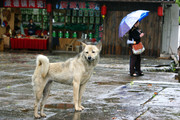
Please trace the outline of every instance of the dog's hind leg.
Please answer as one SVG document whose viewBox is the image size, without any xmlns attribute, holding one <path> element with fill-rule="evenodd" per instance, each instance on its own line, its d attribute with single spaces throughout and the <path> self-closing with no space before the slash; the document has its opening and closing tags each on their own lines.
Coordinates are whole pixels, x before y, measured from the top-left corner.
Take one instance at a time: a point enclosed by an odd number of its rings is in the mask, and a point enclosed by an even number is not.
<svg viewBox="0 0 180 120">
<path fill-rule="evenodd" d="M 35 118 L 40 118 L 41 117 L 38 113 L 38 105 L 40 100 L 42 96 L 43 90 L 39 90 L 41 91 L 35 91 L 35 95 L 36 97 L 34 105 L 34 114 Z"/>
<path fill-rule="evenodd" d="M 38 113 L 38 105 L 40 101 L 40 100 L 42 97 L 43 92 L 45 84 L 47 83 L 45 82 L 38 82 L 40 83 L 35 83 L 34 88 L 35 97 L 34 110 L 34 114 L 35 118 L 40 118 L 41 117 Z M 42 80 L 41 78 L 40 80 Z"/>
<path fill-rule="evenodd" d="M 51 84 L 52 86 L 52 81 L 50 81 L 52 80 L 48 81 L 45 87 L 43 92 L 43 96 L 40 106 L 40 114 L 42 117 L 46 117 L 46 114 L 44 112 L 44 108 L 45 104 L 50 92 Z"/>
</svg>

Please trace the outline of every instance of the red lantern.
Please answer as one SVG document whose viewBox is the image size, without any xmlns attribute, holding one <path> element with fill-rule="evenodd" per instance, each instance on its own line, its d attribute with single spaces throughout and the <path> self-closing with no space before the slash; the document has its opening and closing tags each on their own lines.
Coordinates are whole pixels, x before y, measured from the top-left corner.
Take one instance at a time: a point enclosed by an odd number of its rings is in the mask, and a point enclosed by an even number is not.
<svg viewBox="0 0 180 120">
<path fill-rule="evenodd" d="M 101 14 L 104 20 L 104 18 L 107 12 L 107 8 L 106 5 L 103 5 L 101 8 Z"/>
<path fill-rule="evenodd" d="M 47 11 L 49 14 L 52 10 L 52 5 L 51 4 L 47 4 Z"/>
<path fill-rule="evenodd" d="M 158 16 L 163 16 L 163 8 L 164 7 L 160 6 L 158 8 Z"/>
</svg>

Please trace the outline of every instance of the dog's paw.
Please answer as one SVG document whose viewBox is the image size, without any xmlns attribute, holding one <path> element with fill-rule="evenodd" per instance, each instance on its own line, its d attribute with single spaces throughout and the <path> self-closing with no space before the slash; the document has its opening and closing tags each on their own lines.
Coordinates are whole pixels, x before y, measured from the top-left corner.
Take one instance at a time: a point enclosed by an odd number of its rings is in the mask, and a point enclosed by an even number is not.
<svg viewBox="0 0 180 120">
<path fill-rule="evenodd" d="M 46 117 L 46 114 L 45 113 L 41 113 L 41 117 Z"/>
<path fill-rule="evenodd" d="M 36 114 L 33 116 L 37 119 L 40 119 L 42 117 L 38 114 Z"/>
<path fill-rule="evenodd" d="M 79 106 L 82 110 L 85 109 L 82 105 L 80 106 Z"/>
<path fill-rule="evenodd" d="M 76 110 L 74 111 L 79 111 L 79 112 L 83 110 L 81 109 L 83 108 L 79 107 L 74 109 Z"/>
</svg>

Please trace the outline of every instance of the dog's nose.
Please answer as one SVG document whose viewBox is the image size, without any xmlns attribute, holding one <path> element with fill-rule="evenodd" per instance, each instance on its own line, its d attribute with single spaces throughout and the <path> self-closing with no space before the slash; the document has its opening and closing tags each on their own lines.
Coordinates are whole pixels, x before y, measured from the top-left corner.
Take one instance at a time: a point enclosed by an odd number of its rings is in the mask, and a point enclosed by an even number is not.
<svg viewBox="0 0 180 120">
<path fill-rule="evenodd" d="M 88 60 L 91 60 L 91 57 L 89 55 Z"/>
</svg>

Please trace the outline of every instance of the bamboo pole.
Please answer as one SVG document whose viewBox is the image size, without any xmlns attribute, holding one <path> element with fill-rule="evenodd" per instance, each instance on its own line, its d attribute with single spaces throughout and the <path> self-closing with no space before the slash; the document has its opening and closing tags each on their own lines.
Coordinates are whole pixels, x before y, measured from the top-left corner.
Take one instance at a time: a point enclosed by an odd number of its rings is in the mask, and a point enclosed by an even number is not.
<svg viewBox="0 0 180 120">
<path fill-rule="evenodd" d="M 49 23 L 49 52 L 52 53 L 52 12 L 50 12 L 49 15 L 50 19 L 49 20 L 50 25 Z"/>
</svg>

